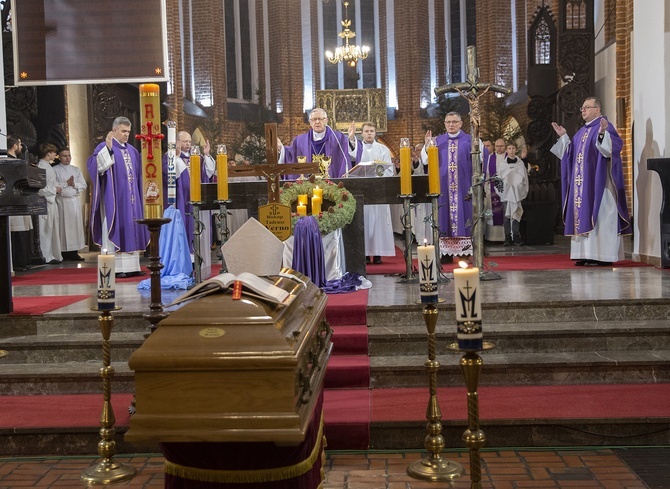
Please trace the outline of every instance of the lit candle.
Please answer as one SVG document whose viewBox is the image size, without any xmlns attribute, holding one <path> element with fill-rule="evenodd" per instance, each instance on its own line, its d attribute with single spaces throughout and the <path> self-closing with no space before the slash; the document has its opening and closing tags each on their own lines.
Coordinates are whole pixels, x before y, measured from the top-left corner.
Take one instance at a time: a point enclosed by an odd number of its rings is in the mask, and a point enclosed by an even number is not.
<svg viewBox="0 0 670 489">
<path fill-rule="evenodd" d="M 311 201 L 312 207 L 312 215 L 317 215 L 321 212 L 321 208 L 322 200 L 321 198 L 317 196 L 313 196 Z"/>
<path fill-rule="evenodd" d="M 307 209 L 306 205 L 299 203 L 297 206 L 297 212 L 299 216 L 306 216 L 307 210 Z"/>
<path fill-rule="evenodd" d="M 190 198 L 192 202 L 201 202 L 201 160 L 199 147 L 195 145 L 191 147 L 190 164 L 189 162 L 190 170 Z"/>
<path fill-rule="evenodd" d="M 431 138 L 427 148 L 428 164 L 429 188 L 429 194 L 440 194 L 440 177 L 439 170 L 438 149 L 436 145 L 435 138 Z"/>
<path fill-rule="evenodd" d="M 460 266 L 454 269 L 455 306 L 456 310 L 457 330 L 457 336 L 459 348 L 466 350 L 481 350 L 483 343 L 481 308 L 481 294 L 479 290 L 479 269 L 475 267 L 469 269 L 465 263 L 461 261 Z"/>
<path fill-rule="evenodd" d="M 226 145 L 220 144 L 217 148 L 217 157 L 216 161 L 217 165 L 217 199 L 221 201 L 225 201 L 229 199 L 228 176 L 228 159 Z"/>
<path fill-rule="evenodd" d="M 434 303 L 438 302 L 437 284 L 438 282 L 435 249 L 434 245 L 426 245 L 426 240 L 424 239 L 424 246 L 417 246 L 417 250 L 419 270 L 420 294 L 422 303 Z"/>
<path fill-rule="evenodd" d="M 411 151 L 409 145 L 409 138 L 402 138 L 400 145 L 400 177 L 401 181 L 400 190 L 401 195 L 410 195 L 412 192 L 412 187 L 411 174 L 412 170 L 411 159 Z"/>
<path fill-rule="evenodd" d="M 98 258 L 98 289 L 97 294 L 98 310 L 113 310 L 115 306 L 115 253 L 108 254 L 104 248 Z"/>
<path fill-rule="evenodd" d="M 307 206 L 308 200 L 308 195 L 306 194 L 299 194 L 298 197 L 298 203 L 302 205 Z"/>
<path fill-rule="evenodd" d="M 323 198 L 323 189 L 322 189 L 317 186 L 313 189 L 313 194 L 314 196 L 318 196 L 322 201 Z"/>
</svg>

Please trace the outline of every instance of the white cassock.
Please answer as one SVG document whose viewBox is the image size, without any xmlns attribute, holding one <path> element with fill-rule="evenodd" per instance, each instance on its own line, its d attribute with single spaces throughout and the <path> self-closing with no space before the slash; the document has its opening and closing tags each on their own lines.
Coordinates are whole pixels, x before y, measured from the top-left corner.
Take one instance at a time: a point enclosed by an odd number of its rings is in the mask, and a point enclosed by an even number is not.
<svg viewBox="0 0 670 489">
<path fill-rule="evenodd" d="M 485 186 L 485 202 L 484 202 L 486 214 L 485 239 L 488 241 L 504 241 L 505 238 L 503 225 L 493 225 L 493 217 L 491 213 L 492 209 L 490 186 L 487 182 Z M 501 163 L 506 160 L 507 154 L 505 153 L 501 154 L 495 153 L 496 157 L 496 168 L 498 174 Z M 488 165 L 485 165 L 486 169 L 485 179 L 492 177 L 488 173 Z"/>
<path fill-rule="evenodd" d="M 40 246 L 43 257 L 48 264 L 51 260 L 62 261 L 59 225 L 59 213 L 56 201 L 56 192 L 57 183 L 55 171 L 48 162 L 42 159 L 38 163 L 38 167 L 46 170 L 46 186 L 37 192 L 46 198 L 47 206 L 47 215 L 40 215 L 38 219 L 39 223 Z"/>
<path fill-rule="evenodd" d="M 59 226 L 61 246 L 61 251 L 77 251 L 85 247 L 84 223 L 80 195 L 87 189 L 87 184 L 79 168 L 71 164 L 65 165 L 61 164 L 53 167 L 56 177 L 57 183 L 62 189 L 61 193 L 56 196 L 56 203 L 58 207 L 59 215 Z M 70 177 L 74 177 L 74 185 L 69 187 L 67 183 Z"/>
<path fill-rule="evenodd" d="M 379 204 L 375 205 L 364 205 L 365 256 L 395 256 L 395 247 L 394 242 L 390 208 L 389 204 Z M 374 143 L 368 144 L 357 140 L 356 146 L 352 151 L 350 148 L 350 156 L 356 157 L 358 144 L 362 144 L 363 148 L 359 163 L 371 162 L 376 160 L 391 163 L 391 157 L 389 149 L 384 145 L 375 141 Z M 383 177 L 394 176 L 394 166 L 391 164 L 384 172 Z"/>
<path fill-rule="evenodd" d="M 595 227 L 592 231 L 585 235 L 572 236 L 570 258 L 574 260 L 587 259 L 609 262 L 616 262 L 624 259 L 623 239 L 618 234 L 618 212 L 615 197 L 616 189 L 611 177 L 611 167 L 607 174 L 607 183 L 603 195 Z M 561 160 L 571 142 L 570 138 L 565 134 L 559 138 L 550 151 Z M 609 132 L 605 131 L 602 143 L 596 140 L 596 149 L 607 158 L 611 158 L 612 152 L 612 142 Z M 607 237 L 611 236 L 615 239 L 602 239 L 601 235 Z M 610 159 L 607 165 L 611 165 Z"/>
<path fill-rule="evenodd" d="M 506 158 L 501 162 L 497 162 L 497 171 L 498 175 L 503 181 L 503 191 L 501 197 L 501 201 L 506 202 L 505 211 L 505 217 L 518 221 L 520 221 L 523 214 L 523 210 L 521 202 L 527 196 L 529 186 L 528 179 L 528 175 L 525 163 L 518 157 L 516 163 L 511 163 L 511 165 Z"/>
</svg>

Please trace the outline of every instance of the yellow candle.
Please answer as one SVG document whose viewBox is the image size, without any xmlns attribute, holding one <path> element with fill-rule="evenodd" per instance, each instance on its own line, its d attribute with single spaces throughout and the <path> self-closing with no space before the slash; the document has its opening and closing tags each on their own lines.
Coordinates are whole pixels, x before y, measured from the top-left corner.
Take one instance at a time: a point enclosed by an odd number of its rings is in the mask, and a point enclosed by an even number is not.
<svg viewBox="0 0 670 489">
<path fill-rule="evenodd" d="M 317 196 L 313 196 L 311 201 L 312 207 L 312 215 L 317 215 L 321 212 L 321 208 L 322 200 L 321 198 Z"/>
<path fill-rule="evenodd" d="M 162 167 L 160 158 L 161 150 L 161 140 L 165 137 L 161 134 L 160 115 L 160 90 L 158 84 L 140 84 L 140 99 L 141 133 L 135 137 L 142 140 L 142 181 L 144 213 L 144 218 L 159 218 L 163 216 L 163 190 Z"/>
<path fill-rule="evenodd" d="M 427 148 L 428 162 L 429 190 L 429 194 L 440 194 L 441 189 L 440 188 L 439 162 L 438 157 L 438 148 L 435 146 L 431 146 Z"/>
<path fill-rule="evenodd" d="M 115 253 L 107 254 L 107 250 L 103 250 L 103 253 L 98 256 L 98 289 L 97 296 L 98 310 L 113 310 L 115 306 Z"/>
<path fill-rule="evenodd" d="M 228 174 L 228 159 L 227 154 L 217 154 L 217 200 L 224 201 L 229 199 Z"/>
<path fill-rule="evenodd" d="M 412 170 L 411 165 L 411 151 L 409 147 L 400 147 L 400 177 L 401 181 L 400 190 L 401 195 L 410 195 L 412 192 L 412 187 L 411 174 Z"/>
<path fill-rule="evenodd" d="M 299 203 L 297 206 L 297 212 L 299 216 L 306 216 L 307 210 L 307 208 L 305 204 Z"/>
<path fill-rule="evenodd" d="M 191 201 L 196 202 L 201 201 L 201 185 L 200 162 L 200 156 L 197 154 L 192 154 L 190 157 L 190 197 Z"/>
<path fill-rule="evenodd" d="M 308 195 L 306 194 L 299 194 L 298 197 L 298 203 L 302 205 L 307 206 L 308 200 Z"/>
<path fill-rule="evenodd" d="M 317 186 L 313 189 L 313 194 L 314 196 L 318 196 L 321 199 L 323 199 L 323 189 L 322 189 Z"/>
</svg>

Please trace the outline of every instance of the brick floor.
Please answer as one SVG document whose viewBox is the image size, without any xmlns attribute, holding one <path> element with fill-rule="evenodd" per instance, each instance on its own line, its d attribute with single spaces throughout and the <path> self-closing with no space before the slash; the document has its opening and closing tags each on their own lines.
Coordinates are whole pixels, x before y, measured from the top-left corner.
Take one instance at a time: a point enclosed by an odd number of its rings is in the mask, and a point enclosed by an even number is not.
<svg viewBox="0 0 670 489">
<path fill-rule="evenodd" d="M 482 451 L 482 467 L 481 488 L 486 489 L 540 489 L 547 488 L 570 489 L 590 488 L 611 489 L 658 489 L 646 485 L 614 451 L 604 448 L 589 450 L 524 450 Z M 408 465 L 425 455 L 418 452 L 389 453 L 379 452 L 328 452 L 323 489 L 433 489 L 437 487 L 449 487 L 453 489 L 470 489 L 469 455 L 467 451 L 444 452 L 443 457 L 462 464 L 467 473 L 450 484 L 420 481 L 405 475 Z M 79 481 L 80 474 L 99 460 L 89 457 L 44 457 L 40 458 L 10 458 L 0 459 L 0 489 L 30 488 L 49 489 L 80 489 L 85 486 Z M 163 457 L 156 455 L 138 455 L 130 457 L 115 456 L 115 462 L 129 464 L 136 468 L 137 474 L 131 481 L 113 486 L 139 489 L 163 487 Z"/>
</svg>

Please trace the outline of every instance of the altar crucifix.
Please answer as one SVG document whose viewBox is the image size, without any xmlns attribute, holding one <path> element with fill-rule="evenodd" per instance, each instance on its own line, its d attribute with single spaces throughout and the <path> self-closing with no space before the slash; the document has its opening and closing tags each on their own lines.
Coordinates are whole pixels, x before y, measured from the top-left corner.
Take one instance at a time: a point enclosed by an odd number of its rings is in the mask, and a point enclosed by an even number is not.
<svg viewBox="0 0 670 489">
<path fill-rule="evenodd" d="M 467 46 L 467 73 L 465 82 L 449 84 L 435 89 L 435 94 L 439 96 L 446 93 L 457 92 L 467 100 L 470 108 L 470 116 L 472 145 L 471 150 L 473 171 L 472 172 L 473 221 L 472 226 L 473 248 L 474 265 L 479 268 L 482 278 L 488 278 L 483 270 L 484 226 L 486 222 L 483 218 L 484 206 L 484 194 L 481 156 L 479 144 L 480 138 L 479 132 L 480 120 L 479 99 L 489 91 L 505 94 L 510 94 L 510 89 L 499 85 L 479 82 L 479 70 L 476 66 L 476 46 Z"/>
<path fill-rule="evenodd" d="M 297 174 L 315 173 L 319 171 L 320 167 L 318 163 L 304 163 L 278 164 L 278 150 L 277 127 L 277 123 L 265 123 L 266 154 L 267 164 L 234 166 L 229 168 L 229 174 L 236 176 L 263 176 L 267 178 L 268 190 L 268 203 L 279 203 L 279 197 L 280 177 L 284 174 Z"/>
</svg>

